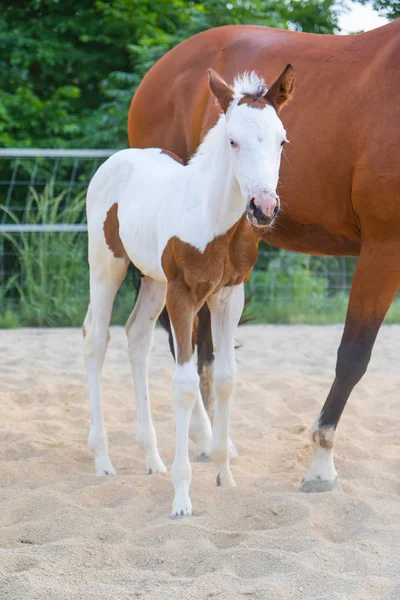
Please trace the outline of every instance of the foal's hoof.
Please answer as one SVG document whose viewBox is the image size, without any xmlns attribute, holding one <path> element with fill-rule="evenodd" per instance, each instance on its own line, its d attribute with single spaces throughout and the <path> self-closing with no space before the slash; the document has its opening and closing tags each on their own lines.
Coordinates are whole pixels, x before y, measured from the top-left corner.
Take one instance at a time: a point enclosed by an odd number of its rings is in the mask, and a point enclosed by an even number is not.
<svg viewBox="0 0 400 600">
<path fill-rule="evenodd" d="M 177 491 L 176 489 L 171 515 L 171 519 L 182 519 L 188 517 L 193 516 L 192 504 L 191 503 L 190 498 L 187 492 L 187 486 L 182 486 L 181 489 L 178 485 Z"/>
<path fill-rule="evenodd" d="M 230 458 L 237 458 L 239 454 L 236 446 L 230 438 L 229 443 L 229 450 Z"/>
<path fill-rule="evenodd" d="M 211 457 L 209 453 L 203 452 L 197 456 L 197 462 L 209 462 L 211 461 Z"/>
<path fill-rule="evenodd" d="M 157 457 L 150 459 L 146 460 L 146 464 L 147 472 L 150 475 L 160 473 L 166 473 L 167 469 L 162 461 L 159 457 Z"/>
<path fill-rule="evenodd" d="M 172 513 L 170 517 L 172 520 L 176 520 L 183 519 L 189 517 L 194 516 L 194 514 L 192 510 L 189 514 L 189 512 L 185 512 L 182 510 L 181 509 L 180 513 Z"/>
<path fill-rule="evenodd" d="M 100 456 L 102 457 L 96 457 L 95 461 L 96 471 L 96 475 L 100 477 L 105 476 L 111 476 L 116 474 L 116 472 L 109 458 L 110 457 L 106 457 Z"/>
<path fill-rule="evenodd" d="M 343 491 L 339 481 L 337 477 L 332 480 L 326 480 L 316 479 L 305 481 L 307 480 L 303 480 L 301 487 L 301 491 L 307 493 L 334 492 L 341 492 Z"/>
<path fill-rule="evenodd" d="M 222 469 L 217 472 L 216 482 L 216 486 L 219 487 L 236 487 L 236 483 L 234 479 L 230 470 L 231 469 Z"/>
</svg>

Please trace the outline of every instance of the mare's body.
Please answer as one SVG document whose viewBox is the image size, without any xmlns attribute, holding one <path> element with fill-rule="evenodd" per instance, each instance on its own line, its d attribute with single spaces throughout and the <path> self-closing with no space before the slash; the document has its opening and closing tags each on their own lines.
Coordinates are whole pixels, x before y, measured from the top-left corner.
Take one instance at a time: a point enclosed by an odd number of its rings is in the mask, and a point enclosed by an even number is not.
<svg viewBox="0 0 400 600">
<path fill-rule="evenodd" d="M 338 353 L 336 376 L 327 400 L 313 429 L 314 459 L 304 485 L 305 491 L 321 491 L 338 486 L 332 455 L 334 432 L 349 395 L 366 370 L 378 330 L 400 284 L 400 176 L 399 160 L 400 140 L 400 19 L 371 32 L 352 36 L 326 36 L 247 26 L 222 27 L 202 33 L 188 40 L 164 56 L 149 72 L 134 96 L 129 115 L 129 138 L 132 145 L 143 147 L 157 144 L 176 152 L 185 160 L 197 146 L 217 115 L 216 107 L 206 92 L 205 68 L 212 66 L 228 79 L 250 64 L 268 77 L 276 75 L 282 60 L 293 62 L 299 81 L 296 91 L 296 104 L 288 107 L 285 117 L 291 143 L 282 162 L 280 191 L 282 211 L 273 228 L 259 233 L 264 240 L 280 248 L 314 254 L 360 256 L 352 287 L 344 334 Z M 210 342 L 203 354 L 210 356 Z"/>
</svg>

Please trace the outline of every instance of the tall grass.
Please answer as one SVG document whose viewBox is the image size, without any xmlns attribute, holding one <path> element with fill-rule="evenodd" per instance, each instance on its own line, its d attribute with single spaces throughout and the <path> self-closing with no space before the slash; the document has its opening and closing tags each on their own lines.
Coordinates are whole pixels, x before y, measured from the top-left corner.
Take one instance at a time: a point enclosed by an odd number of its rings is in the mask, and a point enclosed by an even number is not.
<svg viewBox="0 0 400 600">
<path fill-rule="evenodd" d="M 0 327 L 33 326 L 80 326 L 84 320 L 89 300 L 89 272 L 87 258 L 87 233 L 69 232 L 23 232 L 3 234 L 13 249 L 18 261 L 16 272 L 0 289 L 0 303 L 3 307 L 0 317 Z M 40 195 L 33 189 L 27 202 L 23 220 L 23 224 L 38 225 L 45 224 L 49 225 L 82 223 L 84 219 L 85 195 L 82 193 L 66 201 L 66 191 L 55 196 L 53 184 L 48 184 Z M 125 322 L 132 308 L 134 292 L 132 280 L 130 276 L 122 286 L 119 299 L 114 310 L 112 323 L 121 323 Z M 4 206 L 0 206 L 0 210 L 5 211 L 9 219 L 16 224 L 22 224 L 22 220 Z"/>
<path fill-rule="evenodd" d="M 7 296 L 11 307 L 11 299 L 17 303 L 19 321 L 25 325 L 41 325 L 53 326 L 61 324 L 70 325 L 76 324 L 88 302 L 88 286 L 87 277 L 82 276 L 86 269 L 86 250 L 81 235 L 77 232 L 43 232 L 37 233 L 20 232 L 4 234 L 5 238 L 9 241 L 17 257 L 19 265 L 18 273 L 13 276 L 12 286 L 8 285 Z M 25 210 L 24 223 L 32 225 L 49 224 L 73 224 L 81 221 L 85 202 L 84 194 L 73 197 L 65 206 L 66 191 L 54 196 L 53 186 L 49 183 L 41 194 L 31 191 Z M 1 207 L 15 224 L 21 224 L 21 219 L 5 207 Z"/>
<path fill-rule="evenodd" d="M 9 258 L 8 268 L 14 273 L 4 282 L 0 282 L 0 327 L 33 326 L 80 326 L 84 319 L 89 299 L 89 276 L 87 260 L 87 234 L 79 232 L 45 232 L 35 233 L 20 232 L 3 234 L 5 240 L 17 259 Z M 345 288 L 350 279 L 354 263 L 350 261 L 344 265 L 337 258 L 324 259 L 280 251 L 273 251 L 267 254 L 262 250 L 255 270 L 247 286 L 247 293 L 252 296 L 250 311 L 256 322 L 281 323 L 343 323 L 346 314 L 348 294 Z M 8 221 L 36 225 L 74 224 L 83 222 L 85 201 L 83 193 L 67 200 L 65 191 L 55 196 L 53 187 L 50 183 L 40 195 L 32 190 L 22 218 L 3 206 L 0 210 L 7 214 Z M 123 324 L 131 311 L 134 299 L 133 280 L 129 275 L 121 288 L 114 309 L 112 323 Z M 400 322 L 400 302 L 396 301 L 389 312 L 386 321 L 394 323 Z"/>
</svg>

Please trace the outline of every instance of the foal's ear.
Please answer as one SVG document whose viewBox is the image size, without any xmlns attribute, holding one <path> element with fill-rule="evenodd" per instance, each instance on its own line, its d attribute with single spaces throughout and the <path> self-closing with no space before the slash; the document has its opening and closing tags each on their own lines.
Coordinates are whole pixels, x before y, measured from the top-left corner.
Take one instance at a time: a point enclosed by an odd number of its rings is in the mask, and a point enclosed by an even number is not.
<svg viewBox="0 0 400 600">
<path fill-rule="evenodd" d="M 282 107 L 291 97 L 294 87 L 294 71 L 292 65 L 288 64 L 278 78 L 265 94 L 265 98 L 272 103 L 275 108 L 278 112 Z"/>
<path fill-rule="evenodd" d="M 208 69 L 209 81 L 209 85 L 212 92 L 216 98 L 225 114 L 233 99 L 234 93 L 233 89 L 224 81 L 220 75 L 216 73 L 213 69 Z"/>
</svg>

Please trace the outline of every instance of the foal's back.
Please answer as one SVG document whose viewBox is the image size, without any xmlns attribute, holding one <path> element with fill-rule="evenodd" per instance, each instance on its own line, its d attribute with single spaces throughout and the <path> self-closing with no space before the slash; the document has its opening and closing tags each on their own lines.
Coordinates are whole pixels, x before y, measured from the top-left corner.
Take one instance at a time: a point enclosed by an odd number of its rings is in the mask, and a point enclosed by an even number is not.
<svg viewBox="0 0 400 600">
<path fill-rule="evenodd" d="M 172 192 L 177 174 L 181 174 L 183 167 L 179 159 L 157 148 L 145 149 L 129 149 L 118 152 L 109 158 L 97 171 L 90 184 L 87 196 L 87 210 L 89 234 L 89 257 L 92 244 L 98 248 L 97 240 L 104 236 L 109 249 L 119 258 L 128 258 L 144 273 L 159 281 L 166 281 L 161 266 L 161 246 L 166 244 L 169 234 L 166 230 L 164 240 L 160 240 L 160 226 L 168 230 L 168 223 L 175 209 L 178 196 Z"/>
</svg>

